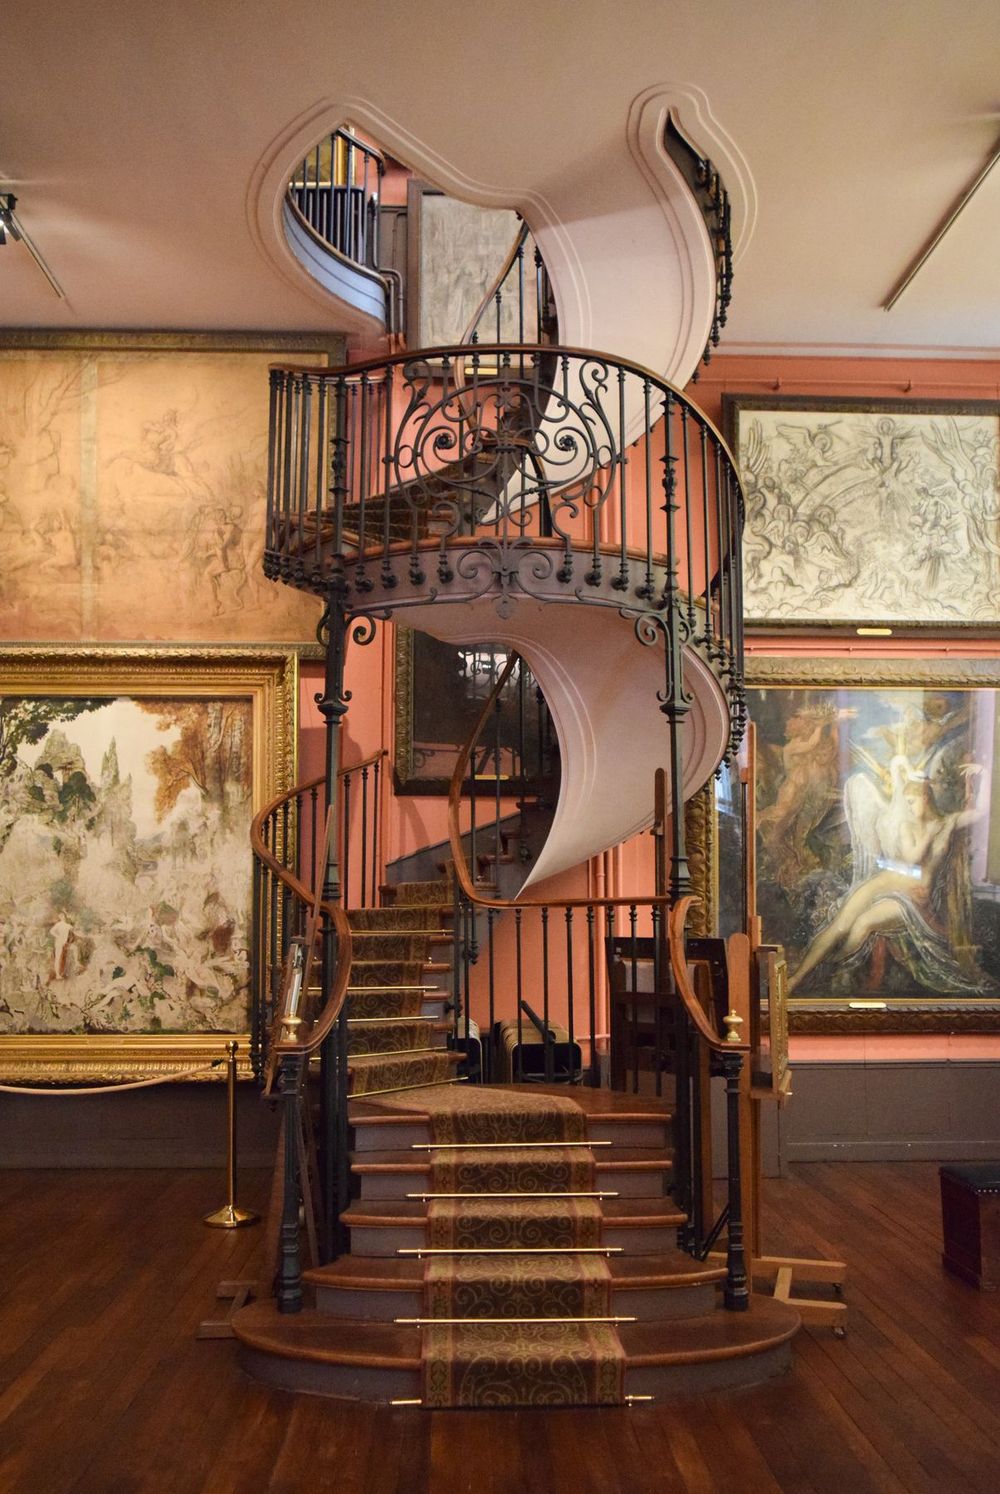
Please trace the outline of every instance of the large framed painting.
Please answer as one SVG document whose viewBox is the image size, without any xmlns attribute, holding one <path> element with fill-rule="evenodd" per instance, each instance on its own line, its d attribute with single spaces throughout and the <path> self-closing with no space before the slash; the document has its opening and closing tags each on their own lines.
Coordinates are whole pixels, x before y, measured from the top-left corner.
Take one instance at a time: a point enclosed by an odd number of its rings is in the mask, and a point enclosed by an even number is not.
<svg viewBox="0 0 1000 1494">
<path fill-rule="evenodd" d="M 724 419 L 745 488 L 744 593 L 747 624 L 761 627 L 988 628 L 1000 621 L 1000 403 L 822 400 L 732 394 L 724 398 Z"/>
<path fill-rule="evenodd" d="M 269 365 L 274 361 L 337 362 L 343 340 L 296 335 L 144 334 L 5 332 L 0 341 L 0 641 L 71 643 L 314 643 L 321 607 L 318 598 L 267 580 L 262 573 L 268 449 Z"/>
<path fill-rule="evenodd" d="M 249 1014 L 249 928 L 252 876 L 249 834 L 252 814 L 293 782 L 298 665 L 293 651 L 22 650 L 0 655 L 0 1074 L 9 1079 L 125 1078 L 178 1070 L 222 1054 L 227 1037 L 246 1038 Z"/>
<path fill-rule="evenodd" d="M 787 955 L 791 1030 L 846 1033 L 856 1031 L 935 1032 L 1000 1030 L 1000 660 L 754 659 L 748 662 L 748 702 L 757 737 L 757 897 L 765 941 L 783 946 Z"/>
</svg>

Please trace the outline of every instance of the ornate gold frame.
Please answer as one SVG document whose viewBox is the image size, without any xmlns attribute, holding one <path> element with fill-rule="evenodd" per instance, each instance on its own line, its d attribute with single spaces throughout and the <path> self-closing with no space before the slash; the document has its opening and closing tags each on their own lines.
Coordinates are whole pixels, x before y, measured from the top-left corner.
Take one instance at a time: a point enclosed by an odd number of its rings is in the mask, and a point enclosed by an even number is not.
<svg viewBox="0 0 1000 1494">
<path fill-rule="evenodd" d="M 233 696 L 250 699 L 252 708 L 252 807 L 254 812 L 294 783 L 298 716 L 298 658 L 294 648 L 222 648 L 218 649 L 43 647 L 9 647 L 0 657 L 0 693 L 7 695 L 179 695 L 194 698 Z M 0 1035 L 0 1078 L 19 1081 L 120 1080 L 169 1075 L 224 1056 L 226 1040 L 235 1037 L 246 1055 L 248 1034 L 215 1032 L 173 1035 Z M 225 1067 L 203 1077 L 225 1077 Z"/>
<path fill-rule="evenodd" d="M 747 688 L 877 688 L 882 687 L 960 689 L 985 688 L 1000 689 L 1000 658 L 891 659 L 863 657 L 805 658 L 750 656 L 745 663 Z M 956 1032 L 979 1033 L 1000 1031 L 1000 994 L 996 997 L 929 1000 L 918 1003 L 911 999 L 887 998 L 880 1008 L 852 1009 L 846 1001 L 791 997 L 788 1001 L 790 1031 L 795 1034 L 853 1034 L 857 1033 L 934 1034 Z M 765 932 L 767 936 L 766 910 L 761 910 Z"/>
</svg>

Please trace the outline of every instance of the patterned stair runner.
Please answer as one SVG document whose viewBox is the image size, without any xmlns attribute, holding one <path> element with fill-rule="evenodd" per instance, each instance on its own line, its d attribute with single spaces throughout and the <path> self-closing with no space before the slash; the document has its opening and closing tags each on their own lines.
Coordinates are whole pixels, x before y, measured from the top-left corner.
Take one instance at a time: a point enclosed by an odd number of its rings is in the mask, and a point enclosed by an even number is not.
<svg viewBox="0 0 1000 1494">
<path fill-rule="evenodd" d="M 572 1099 L 475 1087 L 429 1089 L 414 1100 L 388 1100 L 389 1108 L 419 1108 L 430 1116 L 433 1156 L 428 1193 L 460 1196 L 428 1198 L 427 1249 L 424 1265 L 423 1300 L 426 1321 L 422 1324 L 422 1402 L 428 1407 L 602 1405 L 624 1403 L 624 1350 L 610 1318 L 611 1278 L 606 1259 L 599 1252 L 604 1224 L 600 1199 L 578 1195 L 594 1192 L 595 1158 L 586 1141 L 586 1117 Z"/>
<path fill-rule="evenodd" d="M 401 884 L 391 906 L 350 911 L 354 955 L 347 1004 L 350 1089 L 351 1096 L 380 1095 L 451 1082 L 461 1057 L 445 1048 L 443 1022 L 424 1021 L 426 963 L 433 958 L 433 941 L 445 932 L 441 909 L 451 901 L 451 889 L 446 880 L 441 882 Z"/>
</svg>

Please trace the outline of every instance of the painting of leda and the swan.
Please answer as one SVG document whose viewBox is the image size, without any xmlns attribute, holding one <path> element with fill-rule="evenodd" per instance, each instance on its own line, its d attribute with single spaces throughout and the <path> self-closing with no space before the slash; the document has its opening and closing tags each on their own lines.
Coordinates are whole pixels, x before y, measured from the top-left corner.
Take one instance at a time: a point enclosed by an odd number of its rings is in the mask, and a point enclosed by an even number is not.
<svg viewBox="0 0 1000 1494">
<path fill-rule="evenodd" d="M 749 704 L 757 731 L 758 900 L 767 939 L 786 946 L 791 998 L 962 1003 L 1000 999 L 1000 795 L 994 787 L 1000 753 L 999 694 L 993 690 L 832 688 L 812 689 L 769 688 L 749 691 Z"/>
<path fill-rule="evenodd" d="M 251 873 L 248 833 L 252 785 L 252 701 L 248 698 L 121 697 L 10 696 L 0 700 L 0 1034 L 163 1034 L 245 1030 L 248 1004 L 248 931 Z"/>
</svg>

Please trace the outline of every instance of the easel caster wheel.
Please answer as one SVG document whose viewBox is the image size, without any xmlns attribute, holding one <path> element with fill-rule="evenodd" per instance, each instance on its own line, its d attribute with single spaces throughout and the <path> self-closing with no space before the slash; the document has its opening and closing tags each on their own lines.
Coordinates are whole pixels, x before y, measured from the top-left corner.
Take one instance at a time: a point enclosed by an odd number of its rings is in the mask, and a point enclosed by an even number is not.
<svg viewBox="0 0 1000 1494">
<path fill-rule="evenodd" d="M 839 1325 L 834 1327 L 833 1332 L 835 1337 L 842 1340 L 847 1338 L 847 1328 L 841 1325 Z"/>
<path fill-rule="evenodd" d="M 843 1283 L 835 1282 L 833 1285 L 833 1292 L 838 1297 L 843 1297 L 844 1293 Z"/>
</svg>

